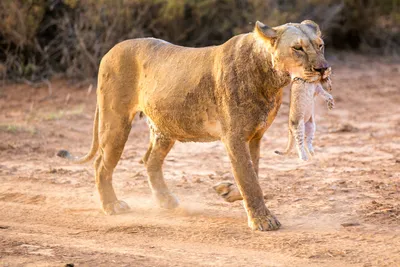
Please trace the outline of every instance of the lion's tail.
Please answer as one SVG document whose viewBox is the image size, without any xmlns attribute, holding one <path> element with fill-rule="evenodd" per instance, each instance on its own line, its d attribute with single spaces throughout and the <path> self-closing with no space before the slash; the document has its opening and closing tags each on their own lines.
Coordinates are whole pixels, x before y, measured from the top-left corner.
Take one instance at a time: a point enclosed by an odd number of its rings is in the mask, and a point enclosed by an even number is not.
<svg viewBox="0 0 400 267">
<path fill-rule="evenodd" d="M 66 150 L 61 150 L 57 152 L 57 156 L 62 157 L 60 158 L 65 158 L 75 163 L 80 164 L 85 163 L 91 160 L 96 154 L 98 150 L 99 146 L 98 128 L 99 126 L 99 109 L 97 106 L 96 109 L 93 128 L 93 136 L 91 148 L 89 152 L 89 153 L 82 157 L 77 157 L 72 155 Z"/>
</svg>

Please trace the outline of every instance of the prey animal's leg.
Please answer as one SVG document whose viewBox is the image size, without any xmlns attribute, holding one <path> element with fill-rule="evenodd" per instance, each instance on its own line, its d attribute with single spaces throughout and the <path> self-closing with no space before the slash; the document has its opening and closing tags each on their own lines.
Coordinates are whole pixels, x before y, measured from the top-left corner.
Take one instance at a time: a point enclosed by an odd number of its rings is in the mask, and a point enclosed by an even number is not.
<svg viewBox="0 0 400 267">
<path fill-rule="evenodd" d="M 321 81 L 321 84 L 324 90 L 326 90 L 330 92 L 332 91 L 332 81 L 330 76 L 331 74 L 331 68 L 329 68 L 329 69 L 325 71 Z"/>
<path fill-rule="evenodd" d="M 173 209 L 179 205 L 178 200 L 170 192 L 164 180 L 162 169 L 162 166 L 165 158 L 173 146 L 176 141 L 166 137 L 154 134 L 152 134 L 151 147 L 147 159 L 144 159 L 149 179 L 148 181 L 154 197 L 160 207 L 168 209 Z"/>
<path fill-rule="evenodd" d="M 229 136 L 223 139 L 223 140 L 231 161 L 234 177 L 239 190 L 243 198 L 243 202 L 248 218 L 248 224 L 251 229 L 264 231 L 269 230 L 275 230 L 280 227 L 280 223 L 272 214 L 265 205 L 262 191 L 258 181 L 257 174 L 251 161 L 251 157 L 249 149 L 249 144 L 244 141 L 240 136 Z"/>
<path fill-rule="evenodd" d="M 315 116 L 312 116 L 309 121 L 305 123 L 305 127 L 306 143 L 308 152 L 313 156 L 314 154 L 313 141 L 316 128 L 314 117 Z"/>
<path fill-rule="evenodd" d="M 327 103 L 328 109 L 330 109 L 330 110 L 334 108 L 335 102 L 334 104 L 334 99 L 332 95 L 325 91 L 321 85 L 318 85 L 316 88 L 316 92 L 315 90 L 316 95 L 320 95 Z"/>
<path fill-rule="evenodd" d="M 292 129 L 295 141 L 296 141 L 296 146 L 299 158 L 302 160 L 306 161 L 309 159 L 308 158 L 304 145 L 305 129 L 304 120 L 300 120 L 292 125 Z"/>
</svg>

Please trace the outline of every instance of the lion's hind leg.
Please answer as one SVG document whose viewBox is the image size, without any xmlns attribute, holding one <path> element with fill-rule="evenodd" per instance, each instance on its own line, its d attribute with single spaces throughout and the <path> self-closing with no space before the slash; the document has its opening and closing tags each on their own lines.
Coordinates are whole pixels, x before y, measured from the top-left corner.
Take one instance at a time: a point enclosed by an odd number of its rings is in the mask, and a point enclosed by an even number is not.
<svg viewBox="0 0 400 267">
<path fill-rule="evenodd" d="M 243 198 L 238 189 L 233 183 L 229 182 L 221 182 L 214 186 L 213 187 L 213 188 L 217 193 L 220 196 L 226 201 L 229 202 L 234 202 L 239 200 L 243 200 Z"/>
<path fill-rule="evenodd" d="M 147 150 L 145 154 L 141 160 L 140 159 L 139 163 L 144 164 L 146 164 L 153 148 L 153 141 L 152 141 L 154 137 L 154 133 L 152 129 L 150 129 L 150 142 Z"/>
<path fill-rule="evenodd" d="M 147 171 L 148 175 L 149 183 L 151 189 L 154 197 L 158 204 L 162 208 L 171 209 L 176 208 L 179 204 L 178 200 L 172 194 L 169 190 L 165 182 L 162 170 L 162 166 L 165 158 L 173 146 L 175 141 L 164 136 L 151 133 L 151 144 L 143 160 L 146 166 Z"/>
<path fill-rule="evenodd" d="M 100 154 L 95 161 L 96 181 L 96 185 L 99 193 L 102 206 L 104 213 L 108 215 L 123 213 L 130 209 L 126 203 L 117 199 L 112 183 L 112 178 L 113 172 L 122 154 L 124 147 L 129 135 L 131 127 L 131 121 L 128 116 L 124 116 L 121 114 L 112 114 L 110 111 L 105 117 L 107 117 L 106 121 L 101 122 L 99 136 L 100 134 Z"/>
</svg>

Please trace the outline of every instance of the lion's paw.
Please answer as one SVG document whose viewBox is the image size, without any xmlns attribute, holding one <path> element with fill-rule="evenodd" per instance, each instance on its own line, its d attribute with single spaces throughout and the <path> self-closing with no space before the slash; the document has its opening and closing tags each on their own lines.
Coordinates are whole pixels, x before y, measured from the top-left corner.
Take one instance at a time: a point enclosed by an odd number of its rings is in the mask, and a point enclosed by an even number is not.
<svg viewBox="0 0 400 267">
<path fill-rule="evenodd" d="M 113 215 L 125 213 L 130 211 L 130 208 L 126 202 L 119 200 L 116 201 L 111 203 L 106 204 L 103 206 L 103 210 L 106 215 Z"/>
<path fill-rule="evenodd" d="M 233 202 L 238 200 L 242 200 L 242 198 L 239 191 L 238 190 L 232 183 L 228 182 L 221 182 L 213 187 L 213 188 L 217 193 L 220 196 L 226 201 L 229 202 Z"/>
<path fill-rule="evenodd" d="M 249 218 L 248 224 L 251 229 L 253 230 L 266 231 L 270 231 L 279 229 L 281 225 L 280 223 L 274 215 L 270 214 L 268 215 L 260 216 L 253 218 Z"/>
<path fill-rule="evenodd" d="M 155 193 L 154 196 L 155 199 L 160 208 L 167 209 L 173 209 L 179 206 L 179 202 L 177 198 L 175 196 L 168 192 L 169 193 Z"/>
</svg>

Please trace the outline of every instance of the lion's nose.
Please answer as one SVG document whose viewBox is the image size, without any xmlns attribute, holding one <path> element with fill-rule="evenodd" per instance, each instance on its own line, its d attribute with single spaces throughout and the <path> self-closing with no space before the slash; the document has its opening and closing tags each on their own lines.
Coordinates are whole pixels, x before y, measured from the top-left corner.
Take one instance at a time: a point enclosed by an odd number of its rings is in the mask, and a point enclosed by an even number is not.
<svg viewBox="0 0 400 267">
<path fill-rule="evenodd" d="M 319 68 L 313 68 L 313 70 L 322 74 L 330 67 L 321 67 Z"/>
<path fill-rule="evenodd" d="M 313 66 L 313 70 L 322 74 L 330 67 L 328 63 L 323 63 L 314 67 Z"/>
<path fill-rule="evenodd" d="M 321 73 L 322 74 L 328 69 L 326 68 L 314 68 L 314 71 L 317 72 Z"/>
</svg>

